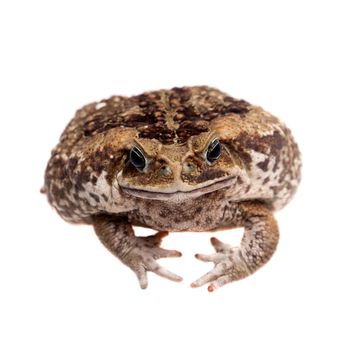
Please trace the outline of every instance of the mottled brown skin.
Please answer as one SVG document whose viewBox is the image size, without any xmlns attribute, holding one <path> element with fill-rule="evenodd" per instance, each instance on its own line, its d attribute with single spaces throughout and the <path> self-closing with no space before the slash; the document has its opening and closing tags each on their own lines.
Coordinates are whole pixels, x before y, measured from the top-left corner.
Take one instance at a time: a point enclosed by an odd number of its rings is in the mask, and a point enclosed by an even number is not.
<svg viewBox="0 0 350 350">
<path fill-rule="evenodd" d="M 196 254 L 198 259 L 215 263 L 213 270 L 193 283 L 193 288 L 208 283 L 210 292 L 225 284 L 248 276 L 268 261 L 275 250 L 278 242 L 278 228 L 272 212 L 281 208 L 291 199 L 299 183 L 301 162 L 298 148 L 288 128 L 276 118 L 259 107 L 254 106 L 243 100 L 235 99 L 220 91 L 209 87 L 186 87 L 155 91 L 132 97 L 115 96 L 86 106 L 78 111 L 63 133 L 59 143 L 53 151 L 46 170 L 44 191 L 50 202 L 64 219 L 70 222 L 92 224 L 102 243 L 125 264 L 135 272 L 143 289 L 147 286 L 147 270 L 175 281 L 181 281 L 180 277 L 164 269 L 155 261 L 160 258 L 180 256 L 179 252 L 160 248 L 161 240 L 168 231 L 203 231 L 225 228 L 245 227 L 244 233 L 240 247 L 232 247 L 213 238 L 212 243 L 216 251 L 213 255 Z M 152 228 L 159 231 L 156 235 L 148 237 L 136 237 L 132 229 L 134 225 Z M 130 158 L 131 151 L 136 148 L 145 156 L 145 165 L 141 170 L 135 167 Z M 221 155 L 214 161 L 208 162 L 208 150 L 217 140 L 221 144 Z"/>
</svg>

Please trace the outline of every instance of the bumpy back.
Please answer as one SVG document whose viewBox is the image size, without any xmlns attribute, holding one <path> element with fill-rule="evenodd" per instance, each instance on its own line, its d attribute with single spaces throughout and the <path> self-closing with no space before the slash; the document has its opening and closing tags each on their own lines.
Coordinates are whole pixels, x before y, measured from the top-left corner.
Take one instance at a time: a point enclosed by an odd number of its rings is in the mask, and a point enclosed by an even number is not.
<svg viewBox="0 0 350 350">
<path fill-rule="evenodd" d="M 79 162 L 79 152 L 88 142 L 98 135 L 104 134 L 111 130 L 132 128 L 140 138 L 154 138 L 165 144 L 183 144 L 190 137 L 216 128 L 222 131 L 220 138 L 229 145 L 239 155 L 250 179 L 249 188 L 239 195 L 241 199 L 260 199 L 266 201 L 274 209 L 279 209 L 285 205 L 293 195 L 300 180 L 300 154 L 288 128 L 277 119 L 258 107 L 254 106 L 243 100 L 236 99 L 218 90 L 204 86 L 155 91 L 131 97 L 114 96 L 109 99 L 87 105 L 78 111 L 61 136 L 59 144 L 53 149 L 45 174 L 45 187 L 50 202 L 64 219 L 74 222 L 87 222 L 89 214 L 95 213 L 99 209 L 91 207 L 91 203 L 82 196 L 84 189 L 83 184 L 96 181 L 92 174 L 86 171 L 76 172 Z M 116 157 L 105 166 L 113 166 L 116 170 L 120 159 Z M 100 171 L 105 165 L 102 153 Z M 72 182 L 72 173 L 76 176 Z"/>
</svg>

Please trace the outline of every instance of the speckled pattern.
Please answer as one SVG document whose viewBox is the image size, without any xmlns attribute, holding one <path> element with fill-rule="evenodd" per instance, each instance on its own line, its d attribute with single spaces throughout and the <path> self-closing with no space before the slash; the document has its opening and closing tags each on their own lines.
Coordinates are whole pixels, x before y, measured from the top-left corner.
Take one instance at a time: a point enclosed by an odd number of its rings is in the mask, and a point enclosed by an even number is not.
<svg viewBox="0 0 350 350">
<path fill-rule="evenodd" d="M 227 283 L 247 276 L 264 264 L 272 255 L 278 243 L 278 228 L 272 213 L 287 204 L 295 192 L 300 180 L 300 153 L 289 129 L 275 117 L 262 109 L 243 100 L 233 98 L 216 89 L 203 86 L 154 91 L 131 97 L 115 96 L 86 106 L 79 110 L 63 132 L 58 145 L 54 148 L 46 170 L 44 190 L 51 204 L 65 220 L 71 222 L 92 224 L 102 243 L 125 264 L 134 270 L 143 289 L 147 286 L 147 271 L 152 271 L 177 282 L 181 278 L 161 267 L 154 261 L 160 257 L 179 256 L 179 252 L 169 251 L 159 248 L 163 235 L 154 235 L 157 239 L 134 237 L 132 225 L 148 227 L 161 231 L 200 231 L 217 229 L 221 227 L 244 227 L 245 231 L 240 248 L 230 247 L 214 239 L 212 243 L 216 251 L 211 258 L 198 254 L 198 259 L 215 262 L 213 270 L 191 285 L 196 288 L 208 282 L 211 291 Z M 146 167 L 141 170 L 134 167 L 130 160 L 130 150 L 134 147 L 140 149 L 146 160 Z M 221 156 L 213 163 L 207 162 L 206 153 L 209 146 L 216 138 L 221 143 Z"/>
</svg>

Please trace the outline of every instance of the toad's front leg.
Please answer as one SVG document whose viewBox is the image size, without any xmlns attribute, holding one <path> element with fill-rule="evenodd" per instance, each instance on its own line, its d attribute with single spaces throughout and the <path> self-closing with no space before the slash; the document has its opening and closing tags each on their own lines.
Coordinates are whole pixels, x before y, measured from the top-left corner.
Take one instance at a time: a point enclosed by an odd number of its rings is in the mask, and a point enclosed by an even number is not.
<svg viewBox="0 0 350 350">
<path fill-rule="evenodd" d="M 136 274 L 142 289 L 146 288 L 148 284 L 147 271 L 151 271 L 161 276 L 169 279 L 173 281 L 181 281 L 182 278 L 160 266 L 156 260 L 160 258 L 173 257 L 177 257 L 182 256 L 180 252 L 173 250 L 167 250 L 159 247 L 163 238 L 168 232 L 163 231 L 151 236 L 145 237 L 136 237 L 130 223 L 125 218 L 108 215 L 100 215 L 93 217 L 93 225 L 96 233 L 100 240 L 110 252 L 120 259 L 123 263 L 132 269 Z"/>
<path fill-rule="evenodd" d="M 279 235 L 277 223 L 269 209 L 262 203 L 254 202 L 246 202 L 240 204 L 237 212 L 240 217 L 239 222 L 235 222 L 235 226 L 244 226 L 244 232 L 240 247 L 234 247 L 223 243 L 212 237 L 211 242 L 217 252 L 211 255 L 196 254 L 197 259 L 207 262 L 213 262 L 215 265 L 213 269 L 193 283 L 191 287 L 199 287 L 207 283 L 210 283 L 208 290 L 212 291 L 230 282 L 244 278 L 253 273 L 270 259 L 274 252 L 278 243 Z"/>
</svg>

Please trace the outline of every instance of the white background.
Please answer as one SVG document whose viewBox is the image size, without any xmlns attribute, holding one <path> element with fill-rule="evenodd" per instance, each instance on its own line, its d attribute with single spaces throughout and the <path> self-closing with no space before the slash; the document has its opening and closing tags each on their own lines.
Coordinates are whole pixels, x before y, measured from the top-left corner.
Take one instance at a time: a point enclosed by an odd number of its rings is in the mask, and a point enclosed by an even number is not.
<svg viewBox="0 0 350 350">
<path fill-rule="evenodd" d="M 347 1 L 139 1 L 33 1 L 2 1 L 0 5 L 0 138 L 1 166 L 0 319 L 0 348 L 5 349 L 279 349 L 349 349 L 350 296 L 349 277 L 349 156 L 350 26 Z M 210 85 L 259 105 L 283 119 L 293 131 L 303 153 L 303 182 L 295 198 L 277 217 L 280 225 L 281 239 L 277 252 L 270 262 L 255 275 L 210 294 L 205 288 L 193 290 L 188 285 L 212 266 L 193 259 L 195 252 L 212 252 L 209 240 L 213 233 L 174 233 L 164 240 L 164 246 L 183 251 L 184 258 L 162 261 L 163 265 L 184 277 L 184 282 L 178 284 L 150 275 L 149 289 L 141 291 L 133 274 L 101 246 L 90 227 L 69 225 L 59 218 L 39 192 L 50 151 L 75 110 L 84 104 L 116 94 L 137 94 L 146 90 L 196 84 Z M 214 234 L 229 243 L 238 243 L 242 233 L 238 230 Z"/>
</svg>

